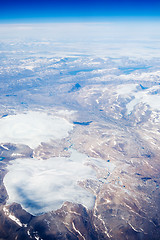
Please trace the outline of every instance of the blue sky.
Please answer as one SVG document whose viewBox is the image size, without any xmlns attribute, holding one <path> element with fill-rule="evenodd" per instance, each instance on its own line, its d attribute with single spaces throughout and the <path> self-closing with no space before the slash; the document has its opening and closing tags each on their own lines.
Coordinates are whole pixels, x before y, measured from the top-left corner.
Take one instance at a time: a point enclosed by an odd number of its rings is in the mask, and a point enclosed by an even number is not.
<svg viewBox="0 0 160 240">
<path fill-rule="evenodd" d="M 11 21 L 40 21 L 67 19 L 89 19 L 125 17 L 131 17 L 135 18 L 138 17 L 142 18 L 159 17 L 160 15 L 160 1 L 152 0 L 145 0 L 147 1 L 141 0 L 95 0 L 97 1 L 91 0 L 54 0 L 27 0 L 29 1 L 23 0 L 0 0 L 0 22 Z"/>
</svg>

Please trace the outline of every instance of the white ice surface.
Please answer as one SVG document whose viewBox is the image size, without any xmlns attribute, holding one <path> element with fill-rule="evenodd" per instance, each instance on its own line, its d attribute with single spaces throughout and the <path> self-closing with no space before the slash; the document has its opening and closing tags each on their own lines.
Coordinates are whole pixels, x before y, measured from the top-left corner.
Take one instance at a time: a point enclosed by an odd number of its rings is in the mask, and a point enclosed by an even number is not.
<svg viewBox="0 0 160 240">
<path fill-rule="evenodd" d="M 129 95 L 135 91 L 136 91 L 136 89 L 138 85 L 139 84 L 127 84 L 123 85 L 118 85 L 118 86 L 116 90 L 117 94 L 122 95 Z"/>
<path fill-rule="evenodd" d="M 160 110 L 160 95 L 152 95 L 147 93 L 149 92 L 145 91 L 144 92 L 140 91 L 142 92 L 138 92 L 134 94 L 134 96 L 135 98 L 126 105 L 127 110 L 127 114 L 130 114 L 133 110 L 136 105 L 140 103 L 143 103 L 149 105 L 152 109 L 156 110 Z"/>
<path fill-rule="evenodd" d="M 78 185 L 78 181 L 89 179 L 96 179 L 96 171 L 91 167 L 84 163 L 91 162 L 98 167 L 107 167 L 107 163 L 103 160 L 97 159 L 91 159 L 84 154 L 80 153 L 73 149 L 71 151 L 71 157 L 67 158 L 61 157 L 51 158 L 47 160 L 27 159 L 17 159 L 11 162 L 11 165 L 8 165 L 8 169 L 9 171 L 4 178 L 4 183 L 8 193 L 9 197 L 8 204 L 15 202 L 21 204 L 26 210 L 34 215 L 40 214 L 40 213 L 58 209 L 62 206 L 63 202 L 67 201 L 79 203 L 84 205 L 88 208 L 92 208 L 94 204 L 94 198 L 93 194 Z"/>
<path fill-rule="evenodd" d="M 7 142 L 14 143 L 25 144 L 33 148 L 37 147 L 41 142 L 47 142 L 51 140 L 49 139 L 60 139 L 68 136 L 68 132 L 73 129 L 73 125 L 63 118 L 52 116 L 54 115 L 49 115 L 43 112 L 34 111 L 30 111 L 25 114 L 10 115 L 4 118 L 0 118 L 0 142 L 4 142 L 3 143 Z"/>
<path fill-rule="evenodd" d="M 160 110 L 160 95 L 158 94 L 151 94 L 150 92 L 154 91 L 159 90 L 159 86 L 154 86 L 148 89 L 139 91 L 138 90 L 137 86 L 140 86 L 137 84 L 122 84 L 124 85 L 119 85 L 116 90 L 116 92 L 118 95 L 127 96 L 131 96 L 134 98 L 127 104 L 126 105 L 127 113 L 128 115 L 133 111 L 135 106 L 138 104 L 143 103 L 149 105 L 152 110 Z"/>
</svg>

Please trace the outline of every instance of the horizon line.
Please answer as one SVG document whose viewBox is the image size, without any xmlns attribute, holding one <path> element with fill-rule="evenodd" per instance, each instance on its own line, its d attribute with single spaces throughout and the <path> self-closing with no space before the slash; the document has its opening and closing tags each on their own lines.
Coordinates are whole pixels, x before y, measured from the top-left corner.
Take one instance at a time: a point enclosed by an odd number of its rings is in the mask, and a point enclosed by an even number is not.
<svg viewBox="0 0 160 240">
<path fill-rule="evenodd" d="M 43 17 L 23 18 L 18 18 L 4 19 L 0 19 L 0 24 L 22 24 L 43 23 L 75 23 L 87 22 L 90 23 L 96 22 L 121 21 L 129 21 L 133 22 L 140 21 L 153 21 L 160 20 L 160 16 L 104 16 L 106 17 L 100 16 L 91 17 L 87 16 L 89 17 L 47 17 L 49 18 Z"/>
</svg>

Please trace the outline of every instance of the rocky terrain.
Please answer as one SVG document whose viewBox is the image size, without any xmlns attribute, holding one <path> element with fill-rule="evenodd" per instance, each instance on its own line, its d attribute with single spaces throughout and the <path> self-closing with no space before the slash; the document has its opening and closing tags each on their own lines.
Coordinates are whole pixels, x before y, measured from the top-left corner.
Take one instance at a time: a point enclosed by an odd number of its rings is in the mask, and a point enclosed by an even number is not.
<svg viewBox="0 0 160 240">
<path fill-rule="evenodd" d="M 71 36 L 66 34 L 66 39 L 62 41 L 61 34 L 56 37 L 47 32 L 49 28 L 45 28 L 46 38 L 34 34 L 34 26 L 20 27 L 15 26 L 11 31 L 13 39 L 6 34 L 5 27 L 0 29 L 3 37 L 0 42 L 0 141 L 0 239 L 17 240 L 31 239 L 36 240 L 110 240 L 160 240 L 160 163 L 160 60 L 158 56 L 159 42 L 150 40 L 148 28 L 144 39 L 138 36 L 137 41 L 132 33 L 133 42 L 129 37 L 124 40 L 121 35 L 120 41 L 116 36 L 121 33 L 113 32 L 110 36 L 98 37 L 91 41 L 91 45 L 81 38 L 81 34 L 77 32 L 77 36 L 71 44 Z M 17 37 L 18 31 L 25 37 L 21 40 Z M 101 25 L 102 30 L 107 28 Z M 127 32 L 124 27 L 125 37 Z"/>
<path fill-rule="evenodd" d="M 87 86 L 73 93 L 71 96 L 72 101 L 76 101 L 81 108 L 78 112 L 69 118 L 83 124 L 74 124 L 74 128 L 70 133 L 68 137 L 58 141 L 53 140 L 49 143 L 43 143 L 36 148 L 32 149 L 26 145 L 6 143 L 2 143 L 0 148 L 1 152 L 1 189 L 0 193 L 1 209 L 1 225 L 0 238 L 3 239 L 105 239 L 160 239 L 159 198 L 159 186 L 160 182 L 159 177 L 159 126 L 159 114 L 158 109 L 154 108 L 147 103 L 141 101 L 134 106 L 130 114 L 127 113 L 127 104 L 132 101 L 134 92 L 138 92 L 142 91 L 149 95 L 155 88 L 155 84 L 149 88 L 141 90 L 139 85 L 132 83 L 132 87 L 130 84 L 116 85 L 111 84 L 103 88 L 99 85 Z M 55 157 L 60 156 L 65 157 L 70 156 L 69 150 L 71 146 L 80 152 L 85 154 L 91 158 L 91 161 L 87 164 L 96 171 L 97 179 L 86 179 L 77 183 L 83 188 L 92 193 L 96 197 L 93 209 L 88 209 L 83 205 L 66 201 L 60 209 L 35 216 L 27 212 L 17 203 L 6 205 L 8 196 L 3 182 L 3 178 L 7 172 L 6 166 L 18 158 L 24 159 L 29 158 L 36 158 L 45 160 L 51 157 Z M 106 167 L 94 164 L 96 163 L 92 159 L 102 159 L 106 163 Z M 128 92 L 122 93 L 118 93 L 124 88 L 128 88 Z M 159 89 L 158 84 L 155 89 Z M 84 124 L 87 120 L 89 124 Z"/>
</svg>

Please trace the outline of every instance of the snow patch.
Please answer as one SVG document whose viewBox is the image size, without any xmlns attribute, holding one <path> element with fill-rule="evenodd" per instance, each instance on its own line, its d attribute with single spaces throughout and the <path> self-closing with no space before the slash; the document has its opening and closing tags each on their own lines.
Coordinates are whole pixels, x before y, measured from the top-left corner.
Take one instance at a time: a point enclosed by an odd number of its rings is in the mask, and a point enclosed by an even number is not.
<svg viewBox="0 0 160 240">
<path fill-rule="evenodd" d="M 127 111 L 128 116 L 133 110 L 136 105 L 140 103 L 143 103 L 149 105 L 152 109 L 159 110 L 160 108 L 160 95 L 154 95 L 148 94 L 148 92 L 147 91 L 143 92 L 139 92 L 134 94 L 134 96 L 135 98 L 126 105 Z"/>
<path fill-rule="evenodd" d="M 129 95 L 134 92 L 135 92 L 138 85 L 139 84 L 127 84 L 123 85 L 119 85 L 116 90 L 117 94 L 120 95 Z"/>
<path fill-rule="evenodd" d="M 8 217 L 21 227 L 24 225 L 20 222 L 20 220 L 10 213 L 8 209 L 5 207 L 3 207 L 3 210 L 6 216 Z"/>
</svg>

